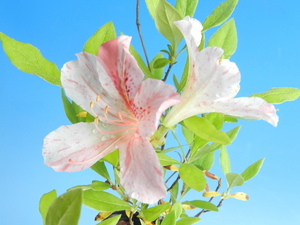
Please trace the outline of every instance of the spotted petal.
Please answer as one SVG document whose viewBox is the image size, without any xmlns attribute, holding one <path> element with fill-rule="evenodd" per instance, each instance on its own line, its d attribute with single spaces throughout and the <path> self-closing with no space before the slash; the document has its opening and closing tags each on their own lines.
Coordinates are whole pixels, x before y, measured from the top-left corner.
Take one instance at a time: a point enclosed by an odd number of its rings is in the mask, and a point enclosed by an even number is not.
<svg viewBox="0 0 300 225">
<path fill-rule="evenodd" d="M 132 198 L 136 199 L 141 202 L 148 204 L 153 204 L 166 195 L 166 190 L 164 185 L 162 168 L 157 157 L 155 152 L 149 141 L 145 138 L 141 137 L 137 135 L 133 135 L 129 142 L 127 143 L 120 144 L 120 155 L 121 177 L 121 184 L 125 189 L 127 194 Z"/>
<path fill-rule="evenodd" d="M 44 140 L 43 150 L 43 154 L 45 162 L 45 165 L 52 167 L 54 170 L 58 171 L 73 172 L 82 170 L 90 167 L 101 158 L 118 148 L 118 144 L 122 137 L 113 137 L 110 135 L 104 135 L 100 133 L 95 129 L 95 125 L 92 123 L 78 123 L 67 126 L 63 126 L 47 135 Z M 105 131 L 109 131 L 111 127 Z"/>
<path fill-rule="evenodd" d="M 173 86 L 165 84 L 165 83 L 159 80 L 147 79 L 142 84 L 134 100 L 135 108 L 135 112 L 136 116 L 139 121 L 137 132 L 140 135 L 144 137 L 150 137 L 154 132 L 157 128 L 159 119 L 164 111 L 168 108 L 180 102 L 180 96 L 176 92 Z"/>
<path fill-rule="evenodd" d="M 100 63 L 99 70 L 100 75 L 99 79 L 104 88 L 109 92 L 112 98 L 119 98 L 120 95 L 126 103 L 129 104 L 132 102 L 143 79 L 143 73 L 139 67 L 136 61 L 129 51 L 131 37 L 125 36 L 121 36 L 117 38 L 112 40 L 105 43 L 100 47 L 98 55 L 98 59 Z"/>
</svg>

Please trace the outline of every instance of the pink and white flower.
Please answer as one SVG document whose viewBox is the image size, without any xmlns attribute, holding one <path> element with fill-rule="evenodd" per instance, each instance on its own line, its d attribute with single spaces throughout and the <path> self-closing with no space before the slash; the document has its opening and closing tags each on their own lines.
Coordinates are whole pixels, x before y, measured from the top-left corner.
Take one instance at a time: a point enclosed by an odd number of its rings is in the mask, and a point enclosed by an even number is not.
<svg viewBox="0 0 300 225">
<path fill-rule="evenodd" d="M 78 54 L 78 60 L 69 62 L 64 65 L 61 72 L 61 82 L 68 96 L 86 111 L 95 116 L 95 123 L 79 123 L 67 126 L 63 126 L 52 132 L 44 139 L 43 153 L 45 164 L 57 171 L 74 172 L 88 168 L 106 155 L 118 149 L 120 153 L 121 183 L 129 196 L 145 203 L 152 204 L 165 196 L 166 192 L 163 180 L 163 171 L 149 138 L 157 128 L 161 114 L 169 107 L 179 102 L 179 96 L 173 87 L 159 80 L 149 79 L 144 80 L 143 74 L 129 50 L 131 37 L 121 36 L 102 45 L 97 56 L 83 52 Z"/>
<path fill-rule="evenodd" d="M 198 20 L 188 17 L 186 17 L 182 20 L 174 22 L 185 38 L 187 45 L 189 57 L 189 72 L 187 82 L 181 96 L 181 103 L 174 106 L 170 111 L 163 122 L 166 127 L 171 127 L 175 125 L 179 122 L 194 115 L 212 112 L 216 112 L 242 118 L 260 120 L 264 120 L 277 127 L 278 117 L 276 114 L 276 110 L 273 105 L 268 103 L 262 99 L 257 97 L 246 97 L 234 98 L 237 94 L 239 90 L 240 77 L 240 73 L 236 64 L 226 59 L 219 59 L 223 53 L 222 48 L 214 47 L 208 47 L 199 52 L 198 47 L 201 40 L 201 35 L 202 25 Z"/>
</svg>

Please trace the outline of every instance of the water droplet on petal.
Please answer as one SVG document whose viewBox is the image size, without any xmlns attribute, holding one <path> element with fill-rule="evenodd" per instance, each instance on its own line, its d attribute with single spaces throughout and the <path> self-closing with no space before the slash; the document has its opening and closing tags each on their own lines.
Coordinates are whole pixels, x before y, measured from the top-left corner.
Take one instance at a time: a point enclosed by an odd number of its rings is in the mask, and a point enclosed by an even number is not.
<svg viewBox="0 0 300 225">
<path fill-rule="evenodd" d="M 92 132 L 94 134 L 98 134 L 98 133 L 97 129 L 93 129 Z"/>
<path fill-rule="evenodd" d="M 107 137 L 103 135 L 101 138 L 101 141 L 105 141 L 109 139 Z"/>
</svg>

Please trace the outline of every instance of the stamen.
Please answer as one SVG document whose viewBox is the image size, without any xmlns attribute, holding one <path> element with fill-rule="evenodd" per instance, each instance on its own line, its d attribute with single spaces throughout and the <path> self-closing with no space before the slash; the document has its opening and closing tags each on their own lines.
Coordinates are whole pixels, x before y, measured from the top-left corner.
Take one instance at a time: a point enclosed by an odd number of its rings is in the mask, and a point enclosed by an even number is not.
<svg viewBox="0 0 300 225">
<path fill-rule="evenodd" d="M 219 59 L 218 61 L 218 65 L 221 65 L 222 61 L 222 59 Z"/>
<path fill-rule="evenodd" d="M 106 106 L 104 110 L 104 111 L 107 115 L 109 108 L 109 106 Z"/>
<path fill-rule="evenodd" d="M 94 121 L 96 129 L 101 133 L 104 134 L 114 134 L 125 131 L 131 130 L 135 130 L 136 128 L 137 127 L 132 127 L 124 129 L 122 129 L 114 131 L 107 132 L 102 130 L 98 127 L 98 120 L 95 119 Z M 122 123 L 121 125 L 123 125 Z"/>
<path fill-rule="evenodd" d="M 96 102 L 99 102 L 101 97 L 99 96 L 101 95 L 97 95 L 96 100 Z"/>
<path fill-rule="evenodd" d="M 94 106 L 94 101 L 91 101 L 90 104 L 90 105 L 91 110 Z"/>
<path fill-rule="evenodd" d="M 86 160 L 82 162 L 78 162 L 74 161 L 71 159 L 68 160 L 68 162 L 74 164 L 78 164 L 78 165 L 87 163 L 96 159 L 99 158 L 100 155 L 102 154 L 106 155 L 103 153 L 109 148 L 116 144 L 122 137 L 121 135 L 118 139 L 117 139 L 102 151 L 98 154 L 90 159 Z"/>
</svg>

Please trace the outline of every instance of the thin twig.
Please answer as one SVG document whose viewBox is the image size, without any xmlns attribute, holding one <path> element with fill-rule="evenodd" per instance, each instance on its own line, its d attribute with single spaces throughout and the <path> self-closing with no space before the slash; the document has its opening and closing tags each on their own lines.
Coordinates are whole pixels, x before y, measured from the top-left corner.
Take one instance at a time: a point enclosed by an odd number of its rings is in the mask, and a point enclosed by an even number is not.
<svg viewBox="0 0 300 225">
<path fill-rule="evenodd" d="M 167 192 L 173 188 L 179 180 L 180 179 L 180 175 L 179 177 L 178 175 L 176 179 L 171 186 L 167 189 Z"/>
<path fill-rule="evenodd" d="M 146 60 L 146 61 L 148 68 L 150 71 L 151 73 L 151 70 L 149 61 L 145 45 L 144 44 L 144 43 L 140 27 L 141 25 L 139 21 L 139 12 L 140 4 L 140 0 L 137 0 L 136 5 L 136 24 L 139 36 L 141 43 L 144 53 Z"/>
<path fill-rule="evenodd" d="M 172 67 L 174 64 L 172 63 L 170 63 L 164 77 L 164 78 L 161 80 L 165 82 L 167 79 Z"/>
<path fill-rule="evenodd" d="M 195 217 L 200 217 L 201 214 L 207 212 L 211 211 L 209 210 L 204 210 L 203 208 L 203 210 L 199 212 L 199 213 L 194 216 Z M 218 185 L 215 190 L 217 192 L 220 188 L 222 184 L 221 179 L 221 177 L 218 181 Z M 217 206 L 218 207 L 220 207 L 221 206 L 223 201 L 225 200 L 223 199 L 221 199 L 221 200 Z M 211 197 L 208 202 L 211 202 L 214 198 L 215 197 Z"/>
</svg>

